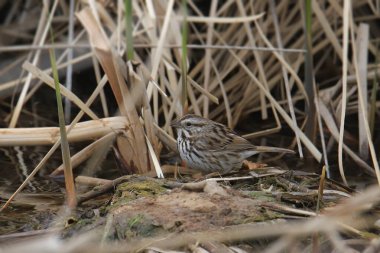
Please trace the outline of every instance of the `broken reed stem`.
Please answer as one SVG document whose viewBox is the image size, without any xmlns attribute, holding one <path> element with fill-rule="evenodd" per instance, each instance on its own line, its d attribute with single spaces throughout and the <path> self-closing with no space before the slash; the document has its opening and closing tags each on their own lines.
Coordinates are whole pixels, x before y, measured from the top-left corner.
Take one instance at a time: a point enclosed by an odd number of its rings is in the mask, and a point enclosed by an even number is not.
<svg viewBox="0 0 380 253">
<path fill-rule="evenodd" d="M 19 192 L 21 192 L 34 176 L 45 164 L 52 155 L 56 150 L 59 147 L 61 139 L 60 140 L 59 136 L 57 140 L 51 148 L 28 176 L 24 181 L 17 189 L 9 198 L 0 209 L 0 212 L 4 211 L 9 205 Z M 100 92 L 103 88 L 106 83 L 107 79 L 106 76 L 105 76 L 98 85 L 87 101 L 85 106 L 90 106 L 94 101 L 97 97 Z M 83 111 L 80 111 L 70 124 L 67 129 L 67 133 L 69 133 L 78 122 L 83 117 L 84 113 Z"/>
<path fill-rule="evenodd" d="M 22 128 L 0 129 L 0 147 L 9 146 L 27 146 L 48 145 L 52 145 L 60 139 L 59 128 L 55 127 L 34 127 L 32 128 Z M 79 142 L 97 139 L 113 132 L 127 131 L 129 128 L 129 124 L 125 117 L 121 116 L 116 117 L 104 118 L 97 120 L 93 120 L 81 122 L 76 124 L 73 129 L 69 132 L 67 137 L 69 142 Z M 69 130 L 70 125 L 65 127 Z"/>
</svg>

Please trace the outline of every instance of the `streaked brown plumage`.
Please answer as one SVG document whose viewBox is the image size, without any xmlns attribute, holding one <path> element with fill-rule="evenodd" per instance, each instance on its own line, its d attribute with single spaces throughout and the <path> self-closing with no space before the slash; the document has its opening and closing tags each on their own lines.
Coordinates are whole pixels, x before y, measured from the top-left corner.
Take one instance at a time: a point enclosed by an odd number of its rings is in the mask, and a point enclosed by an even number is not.
<svg viewBox="0 0 380 253">
<path fill-rule="evenodd" d="M 233 132 L 232 130 L 222 124 L 201 117 L 196 115 L 189 114 L 176 121 L 172 122 L 171 126 L 177 130 L 177 147 L 181 157 L 189 167 L 207 173 L 215 172 L 224 173 L 241 167 L 243 161 L 253 155 L 262 152 L 272 152 L 295 153 L 294 151 L 288 149 L 260 146 L 255 146 L 247 140 Z"/>
</svg>

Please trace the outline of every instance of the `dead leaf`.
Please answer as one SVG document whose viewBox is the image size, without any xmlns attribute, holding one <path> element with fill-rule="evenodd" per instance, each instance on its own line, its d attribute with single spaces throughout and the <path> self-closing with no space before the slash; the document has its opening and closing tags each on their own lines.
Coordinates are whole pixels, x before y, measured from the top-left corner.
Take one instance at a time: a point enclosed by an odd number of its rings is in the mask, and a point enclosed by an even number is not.
<svg viewBox="0 0 380 253">
<path fill-rule="evenodd" d="M 243 161 L 243 166 L 241 166 L 245 169 L 252 170 L 260 169 L 265 167 L 269 165 L 262 163 L 256 163 L 246 160 Z"/>
</svg>

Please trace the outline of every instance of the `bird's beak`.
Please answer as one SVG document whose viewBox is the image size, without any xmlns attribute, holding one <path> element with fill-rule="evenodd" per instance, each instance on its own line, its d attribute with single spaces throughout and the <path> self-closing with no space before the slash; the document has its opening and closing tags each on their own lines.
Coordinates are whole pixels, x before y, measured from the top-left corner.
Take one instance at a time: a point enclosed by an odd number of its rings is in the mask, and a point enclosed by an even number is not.
<svg viewBox="0 0 380 253">
<path fill-rule="evenodd" d="M 176 121 L 171 122 L 170 126 L 174 128 L 180 128 L 180 122 L 178 120 L 174 120 Z"/>
</svg>

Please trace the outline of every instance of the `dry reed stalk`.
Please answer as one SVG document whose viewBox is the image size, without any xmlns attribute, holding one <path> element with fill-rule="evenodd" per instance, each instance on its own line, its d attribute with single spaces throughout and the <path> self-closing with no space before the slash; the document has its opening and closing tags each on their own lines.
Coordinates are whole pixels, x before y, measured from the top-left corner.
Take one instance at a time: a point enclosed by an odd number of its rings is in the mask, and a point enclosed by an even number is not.
<svg viewBox="0 0 380 253">
<path fill-rule="evenodd" d="M 324 103 L 321 99 L 319 99 L 318 103 L 319 111 L 320 109 L 320 114 L 325 123 L 333 137 L 337 142 L 339 139 L 339 131 L 337 126 L 336 126 L 334 118 L 333 118 L 328 109 Z M 366 170 L 366 172 L 370 174 L 370 175 L 374 175 L 374 169 L 371 167 L 364 161 L 353 151 L 347 146 L 343 143 L 343 148 L 348 155 L 359 165 Z"/>
<path fill-rule="evenodd" d="M 36 33 L 35 41 L 40 45 L 44 43 L 51 24 L 54 13 L 58 3 L 58 0 L 55 0 L 52 7 L 52 8 L 49 12 L 48 7 L 48 3 L 44 1 L 43 15 L 42 13 L 41 17 L 49 16 L 45 24 L 44 17 L 40 19 L 39 27 Z M 9 126 L 11 128 L 16 126 L 20 113 L 22 106 L 23 106 L 25 97 L 30 85 L 32 74 L 28 74 L 22 90 L 12 116 Z M 41 52 L 39 49 L 35 54 L 33 58 L 32 64 L 36 66 L 40 56 Z M 47 14 L 50 12 L 48 16 Z"/>
<path fill-rule="evenodd" d="M 73 93 L 68 89 L 61 84 L 60 83 L 60 87 L 62 95 L 64 96 L 75 104 L 87 114 L 90 118 L 94 119 L 98 119 L 98 118 L 94 112 L 88 107 Z M 42 81 L 46 84 L 51 88 L 55 89 L 54 83 L 54 79 L 36 67 L 32 64 L 28 62 L 24 62 L 23 67 L 26 70 L 34 76 Z"/>
<path fill-rule="evenodd" d="M 348 60 L 348 55 L 349 21 L 351 9 L 351 4 L 349 1 L 345 1 L 344 4 L 343 27 L 343 39 L 342 37 L 343 44 L 343 48 L 342 59 L 343 63 L 342 72 L 342 107 L 340 121 L 339 137 L 338 148 L 338 159 L 339 171 L 342 179 L 345 184 L 348 185 L 345 175 L 343 164 L 343 152 L 342 154 L 343 146 L 343 138 L 345 126 L 345 119 L 347 99 L 347 82 Z"/>
<path fill-rule="evenodd" d="M 293 103 L 291 95 L 289 82 L 287 70 L 283 66 L 281 67 L 283 74 L 283 78 L 285 86 L 286 91 L 286 95 L 291 116 L 294 125 L 297 126 L 296 117 L 295 115 Z M 270 5 L 273 18 L 273 22 L 275 27 L 276 38 L 278 46 L 282 49 L 283 45 L 279 30 L 278 18 L 276 14 L 274 0 L 271 0 Z M 303 156 L 302 148 L 298 132 L 295 132 L 298 149 L 299 154 L 302 159 Z M 280 52 L 281 56 L 284 57 L 284 55 Z"/>
<path fill-rule="evenodd" d="M 132 98 L 129 92 L 124 79 L 121 74 L 121 68 L 117 61 L 118 57 L 113 51 L 103 31 L 99 26 L 89 9 L 85 9 L 80 12 L 77 15 L 89 34 L 91 42 L 94 46 L 97 57 L 107 75 L 109 81 L 120 110 L 123 115 L 128 118 L 131 125 L 131 130 L 127 133 L 129 140 L 122 139 L 118 138 L 117 142 L 122 154 L 131 167 L 135 167 L 140 172 L 146 172 L 150 170 L 149 160 L 147 151 L 147 147 L 144 138 L 144 132 L 135 109 L 135 106 L 132 102 Z"/>
<path fill-rule="evenodd" d="M 368 159 L 368 140 L 366 136 L 366 130 L 364 125 L 364 121 L 368 121 L 368 96 L 367 98 L 368 90 L 367 73 L 368 65 L 367 67 L 368 59 L 368 48 L 369 32 L 369 28 L 368 24 L 361 23 L 358 30 L 357 41 L 357 55 L 358 63 L 357 61 L 358 71 L 358 76 L 360 80 L 360 87 L 358 84 L 358 89 L 361 89 L 361 94 L 363 94 L 364 112 L 358 108 L 359 136 L 359 152 L 364 161 Z M 358 104 L 360 102 L 358 96 Z"/>
<path fill-rule="evenodd" d="M 353 54 L 353 59 L 355 70 L 357 81 L 359 106 L 359 110 L 361 110 L 361 115 L 367 119 L 362 121 L 362 126 L 365 130 L 361 130 L 366 134 L 366 140 L 368 143 L 368 147 L 371 157 L 374 168 L 379 186 L 380 186 L 380 168 L 377 156 L 372 138 L 371 133 L 366 115 L 368 115 L 367 110 L 368 112 L 367 99 L 364 99 L 364 95 L 363 93 L 360 75 L 360 67 L 358 66 L 357 51 L 354 34 L 354 30 L 353 17 L 352 12 L 349 20 L 350 21 L 351 33 L 352 48 Z"/>
<path fill-rule="evenodd" d="M 36 127 L 32 128 L 14 128 L 0 129 L 0 146 L 21 146 L 50 145 L 58 141 L 60 135 L 58 127 Z M 81 122 L 75 125 L 68 135 L 68 140 L 71 142 L 78 142 L 97 139 L 111 133 L 116 133 L 129 130 L 130 123 L 123 117 L 119 116 L 119 117 L 104 118 L 96 120 Z"/>
<path fill-rule="evenodd" d="M 25 82 L 27 79 L 27 77 L 24 77 L 20 79 L 17 79 L 3 83 L 0 86 L 0 94 L 4 93 L 8 94 L 8 92 L 6 91 L 11 90 L 17 88 L 20 82 Z M 66 67 L 70 64 L 74 64 L 79 63 L 83 61 L 88 59 L 88 58 L 92 57 L 92 53 L 88 53 L 74 58 L 71 62 L 67 62 L 62 64 L 58 64 L 57 69 L 60 70 Z M 51 72 L 51 68 L 49 68 L 42 70 L 42 71 L 48 74 L 52 73 Z M 29 96 L 26 98 L 30 98 L 30 94 Z M 59 61 L 60 60 L 56 61 L 59 62 Z"/>
<path fill-rule="evenodd" d="M 50 158 L 55 151 L 57 150 L 60 145 L 61 138 L 58 138 L 58 139 L 38 164 L 19 187 L 17 189 L 8 199 L 0 209 L 0 212 L 7 208 L 11 202 L 17 195 L 20 191 L 21 192 L 28 183 L 35 175 L 46 163 Z M 107 79 L 103 78 L 89 98 L 86 103 L 86 106 L 90 106 L 103 88 L 106 83 Z M 83 116 L 85 112 L 81 111 L 80 111 L 73 120 L 67 130 L 67 134 L 69 134 L 72 129 L 79 121 Z"/>
<path fill-rule="evenodd" d="M 71 157 L 72 168 L 74 169 L 77 167 L 83 162 L 89 158 L 94 154 L 95 150 L 100 148 L 101 147 L 107 147 L 107 145 L 104 145 L 114 141 L 115 138 L 117 133 L 120 133 L 124 130 L 120 130 L 114 129 L 115 130 L 101 137 Z M 62 164 L 57 168 L 51 173 L 50 172 L 50 176 L 55 176 L 62 173 L 64 170 L 64 165 Z"/>
</svg>

